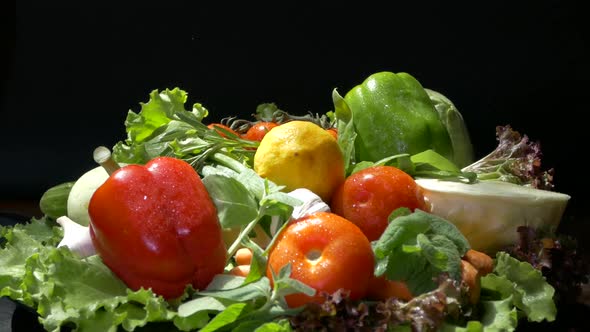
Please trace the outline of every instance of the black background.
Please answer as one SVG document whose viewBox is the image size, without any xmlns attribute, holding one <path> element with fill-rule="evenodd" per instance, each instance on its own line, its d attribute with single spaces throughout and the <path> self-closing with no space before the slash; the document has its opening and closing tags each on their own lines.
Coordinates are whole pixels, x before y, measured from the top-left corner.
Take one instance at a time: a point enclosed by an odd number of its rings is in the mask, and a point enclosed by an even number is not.
<svg viewBox="0 0 590 332">
<path fill-rule="evenodd" d="M 49 186 L 75 179 L 94 165 L 90 154 L 97 145 L 111 146 L 125 138 L 124 121 L 129 108 L 137 112 L 151 90 L 179 87 L 189 92 L 189 104 L 200 102 L 210 110 L 209 122 L 233 115 L 248 117 L 261 102 L 273 102 L 290 113 L 325 112 L 332 109 L 331 92 L 335 87 L 342 95 L 373 72 L 385 70 L 411 73 L 426 87 L 442 92 L 454 102 L 462 113 L 471 133 L 479 157 L 495 148 L 495 126 L 507 124 L 541 144 L 544 153 L 543 168 L 555 168 L 556 190 L 572 195 L 571 210 L 586 203 L 589 169 L 581 159 L 587 155 L 587 109 L 590 71 L 589 36 L 581 1 L 528 1 L 467 3 L 405 2 L 391 1 L 384 5 L 362 2 L 304 5 L 299 2 L 277 2 L 271 5 L 235 4 L 228 1 L 206 5 L 198 1 L 108 5 L 104 2 L 67 3 L 30 1 L 18 1 L 14 20 L 10 21 L 10 9 L 4 12 L 3 51 L 0 145 L 0 199 L 38 199 Z"/>
<path fill-rule="evenodd" d="M 589 222 L 585 208 L 590 198 L 588 192 L 590 169 L 584 160 L 588 154 L 588 106 L 590 86 L 589 28 L 582 1 L 559 0 L 547 1 L 419 2 L 389 1 L 380 6 L 368 1 L 305 4 L 293 1 L 277 1 L 273 5 L 223 1 L 208 4 L 198 1 L 130 4 L 122 1 L 114 5 L 97 1 L 64 3 L 23 0 L 0 8 L 1 29 L 0 106 L 0 200 L 37 200 L 48 187 L 74 179 L 95 166 L 90 154 L 97 145 L 111 146 L 125 138 L 124 121 L 129 108 L 137 112 L 151 90 L 179 87 L 189 92 L 189 104 L 199 102 L 209 109 L 211 122 L 230 116 L 248 117 L 260 102 L 273 102 L 291 114 L 322 113 L 332 109 L 331 92 L 336 88 L 342 94 L 376 71 L 410 72 L 426 87 L 442 92 L 454 102 L 465 118 L 479 158 L 495 147 L 495 126 L 507 124 L 540 143 L 544 153 L 543 168 L 555 168 L 556 190 L 573 196 L 560 229 L 586 240 Z"/>
</svg>

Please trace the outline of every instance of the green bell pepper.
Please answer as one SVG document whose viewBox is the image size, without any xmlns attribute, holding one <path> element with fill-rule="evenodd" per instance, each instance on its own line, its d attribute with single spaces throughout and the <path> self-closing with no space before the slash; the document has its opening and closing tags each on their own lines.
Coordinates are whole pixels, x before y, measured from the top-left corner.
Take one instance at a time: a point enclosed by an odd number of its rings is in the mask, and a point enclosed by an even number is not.
<svg viewBox="0 0 590 332">
<path fill-rule="evenodd" d="M 453 147 L 450 136 L 442 122 L 428 94 L 419 82 L 413 77 L 406 73 L 394 73 L 385 71 L 372 74 L 361 84 L 356 86 L 346 93 L 344 99 L 352 113 L 352 120 L 356 134 L 356 138 L 354 142 L 354 153 L 356 161 L 376 161 L 398 154 L 407 153 L 412 155 L 431 149 L 453 162 Z"/>
</svg>

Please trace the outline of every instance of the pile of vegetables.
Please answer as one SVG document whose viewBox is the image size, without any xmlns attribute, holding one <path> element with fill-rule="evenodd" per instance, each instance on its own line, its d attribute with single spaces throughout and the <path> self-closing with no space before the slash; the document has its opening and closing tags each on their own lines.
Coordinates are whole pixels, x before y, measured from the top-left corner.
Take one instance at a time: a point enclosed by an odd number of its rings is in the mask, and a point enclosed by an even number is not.
<svg viewBox="0 0 590 332">
<path fill-rule="evenodd" d="M 305 331 L 310 330 L 403 331 L 513 331 L 523 319 L 532 322 L 554 322 L 560 304 L 572 303 L 590 274 L 589 264 L 575 251 L 575 245 L 554 234 L 570 196 L 552 190 L 553 171 L 541 170 L 539 146 L 508 126 L 496 126 L 498 148 L 476 162 L 465 121 L 453 103 L 440 93 L 425 88 L 408 73 L 380 72 L 372 75 L 343 96 L 333 90 L 334 109 L 322 114 L 295 115 L 284 111 L 272 103 L 259 104 L 251 119 L 224 118 L 220 123 L 207 123 L 208 110 L 197 102 L 187 111 L 187 93 L 179 88 L 153 91 L 138 113 L 130 110 L 125 121 L 127 137 L 111 148 L 98 147 L 93 157 L 100 165 L 73 181 L 50 187 L 39 201 L 44 217 L 0 230 L 0 294 L 35 309 L 45 330 L 109 331 L 150 329 L 192 331 Z M 328 198 L 303 187 L 292 191 L 258 174 L 252 165 L 259 147 L 272 129 L 296 121 L 307 121 L 319 126 L 342 151 L 342 180 Z M 238 257 L 246 250 L 247 261 Z"/>
</svg>

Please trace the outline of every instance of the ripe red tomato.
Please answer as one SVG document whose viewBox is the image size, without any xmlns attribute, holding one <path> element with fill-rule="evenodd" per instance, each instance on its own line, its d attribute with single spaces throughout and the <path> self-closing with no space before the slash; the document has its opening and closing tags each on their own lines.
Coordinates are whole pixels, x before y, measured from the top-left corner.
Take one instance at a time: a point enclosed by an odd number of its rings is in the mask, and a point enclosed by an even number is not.
<svg viewBox="0 0 590 332">
<path fill-rule="evenodd" d="M 250 140 L 257 141 L 261 141 L 268 131 L 269 131 L 280 124 L 273 122 L 269 122 L 261 121 L 263 122 L 258 122 L 251 126 L 243 136 L 243 138 Z"/>
<path fill-rule="evenodd" d="M 377 240 L 384 231 L 388 224 L 388 217 L 396 208 L 405 207 L 413 211 L 417 208 L 425 210 L 426 205 L 423 194 L 421 189 L 410 175 L 395 167 L 389 166 L 373 166 L 354 173 L 345 179 L 344 183 L 337 189 L 331 200 L 331 211 L 355 223 L 364 233 L 370 241 Z"/>
<path fill-rule="evenodd" d="M 212 123 L 206 126 L 210 129 L 212 129 L 221 128 L 237 136 L 239 136 L 239 134 L 235 131 L 229 127 L 223 124 L 219 123 Z M 216 130 L 222 137 L 226 138 L 227 136 L 224 132 L 220 130 Z"/>
<path fill-rule="evenodd" d="M 358 227 L 349 221 L 335 214 L 327 212 L 317 212 L 292 221 L 278 235 L 269 253 L 267 269 L 267 276 L 272 280 L 271 270 L 277 273 L 286 264 L 291 263 L 292 270 L 291 278 L 298 280 L 317 290 L 316 294 L 311 297 L 301 293 L 287 295 L 285 299 L 290 307 L 294 308 L 312 302 L 321 303 L 326 299 L 322 296 L 323 292 L 331 294 L 340 289 L 348 290 L 351 299 L 361 299 L 366 295 L 368 284 L 374 274 L 374 257 L 370 243 Z"/>
</svg>

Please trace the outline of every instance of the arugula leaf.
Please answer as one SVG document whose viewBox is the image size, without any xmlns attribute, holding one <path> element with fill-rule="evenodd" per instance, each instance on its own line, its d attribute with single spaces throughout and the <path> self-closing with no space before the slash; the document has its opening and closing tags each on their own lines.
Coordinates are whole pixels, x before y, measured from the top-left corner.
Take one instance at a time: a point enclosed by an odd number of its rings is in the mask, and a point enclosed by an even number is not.
<svg viewBox="0 0 590 332">
<path fill-rule="evenodd" d="M 433 150 L 429 149 L 411 156 L 411 160 L 415 163 L 431 164 L 436 168 L 443 171 L 454 172 L 460 172 L 460 169 L 452 162 Z"/>
<path fill-rule="evenodd" d="M 383 166 L 383 165 L 396 167 L 413 176 L 415 172 L 415 166 L 411 159 L 409 154 L 398 154 L 400 155 L 395 155 L 379 160 L 375 162 L 367 161 L 361 161 L 355 164 L 350 172 L 352 174 L 359 171 L 369 167 L 376 166 Z"/>
<path fill-rule="evenodd" d="M 361 161 L 355 164 L 351 167 L 350 174 L 357 172 L 368 167 L 384 165 L 391 166 L 398 168 L 415 178 L 432 178 L 450 181 L 457 181 L 469 183 L 474 183 L 477 179 L 477 175 L 473 172 L 462 171 L 449 160 L 431 149 L 413 155 L 407 154 L 401 154 L 390 156 L 374 162 L 368 161 Z"/>
<path fill-rule="evenodd" d="M 414 163 L 414 168 L 412 171 L 412 176 L 420 178 L 436 178 L 451 181 L 458 181 L 472 183 L 477 180 L 477 175 L 474 173 L 461 170 L 452 162 L 433 150 L 429 149 L 411 156 L 410 158 L 412 163 Z"/>
</svg>

